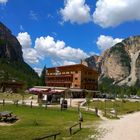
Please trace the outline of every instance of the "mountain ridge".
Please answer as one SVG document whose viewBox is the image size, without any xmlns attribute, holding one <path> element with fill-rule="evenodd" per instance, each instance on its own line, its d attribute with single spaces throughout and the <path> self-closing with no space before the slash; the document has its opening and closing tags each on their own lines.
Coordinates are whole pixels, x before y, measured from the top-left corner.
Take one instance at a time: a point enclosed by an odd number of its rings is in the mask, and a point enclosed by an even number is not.
<svg viewBox="0 0 140 140">
<path fill-rule="evenodd" d="M 22 47 L 17 39 L 12 33 L 4 24 L 0 22 L 0 82 L 5 81 L 10 81 L 14 80 L 15 81 L 19 81 L 23 82 L 28 86 L 32 86 L 37 84 L 39 79 L 39 77 L 37 73 L 26 63 L 25 63 L 23 58 Z M 8 75 L 6 79 L 4 76 L 5 74 Z"/>
<path fill-rule="evenodd" d="M 104 79 L 108 79 L 109 80 L 111 85 L 115 85 L 124 86 L 122 85 L 131 86 L 140 85 L 140 36 L 132 36 L 125 39 L 121 42 L 116 44 L 110 48 L 104 51 L 98 58 L 99 59 L 92 59 L 93 62 L 94 60 L 92 67 L 100 72 L 99 83 L 99 84 L 104 83 Z M 86 62 L 87 66 L 88 66 L 90 62 Z M 93 57 L 88 58 L 88 60 L 89 60 L 95 56 L 91 56 Z M 85 62 L 87 59 L 83 61 Z M 90 66 L 91 68 L 91 65 Z"/>
</svg>

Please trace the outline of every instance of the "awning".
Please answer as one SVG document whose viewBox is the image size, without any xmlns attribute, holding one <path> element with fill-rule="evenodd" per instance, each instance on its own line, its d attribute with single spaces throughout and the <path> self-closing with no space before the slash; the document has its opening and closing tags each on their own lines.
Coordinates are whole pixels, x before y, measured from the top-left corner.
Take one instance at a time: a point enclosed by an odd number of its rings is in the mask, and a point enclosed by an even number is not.
<svg viewBox="0 0 140 140">
<path fill-rule="evenodd" d="M 58 90 L 55 89 L 53 90 L 51 90 L 45 94 L 59 94 L 64 92 L 64 90 L 60 90 L 56 89 Z"/>
<path fill-rule="evenodd" d="M 43 89 L 39 88 L 30 88 L 29 91 L 31 93 L 41 93 L 50 91 L 50 89 L 45 89 L 41 88 Z"/>
<path fill-rule="evenodd" d="M 37 88 L 32 88 L 28 90 L 30 91 L 28 92 L 36 94 L 42 94 L 40 93 L 45 94 L 59 94 L 64 92 L 65 90 L 56 89 L 52 89 L 48 88 L 50 89 Z"/>
</svg>

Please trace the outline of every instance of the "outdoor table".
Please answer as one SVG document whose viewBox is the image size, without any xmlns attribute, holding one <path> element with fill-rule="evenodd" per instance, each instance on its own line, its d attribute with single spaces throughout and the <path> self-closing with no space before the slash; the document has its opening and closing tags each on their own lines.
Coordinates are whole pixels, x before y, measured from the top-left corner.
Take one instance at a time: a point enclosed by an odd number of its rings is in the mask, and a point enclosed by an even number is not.
<svg viewBox="0 0 140 140">
<path fill-rule="evenodd" d="M 10 117 L 12 113 L 13 112 L 7 111 L 3 111 L 5 112 L 0 112 L 0 116 L 3 117 Z"/>
<path fill-rule="evenodd" d="M 17 120 L 17 117 L 12 115 L 12 112 L 10 111 L 3 111 L 5 112 L 0 112 L 0 121 L 4 122 L 2 121 L 7 122 L 11 122 L 11 123 Z"/>
<path fill-rule="evenodd" d="M 3 111 L 5 112 L 0 112 L 0 119 L 3 121 L 8 121 L 6 120 L 12 116 L 12 112 L 8 111 Z"/>
</svg>

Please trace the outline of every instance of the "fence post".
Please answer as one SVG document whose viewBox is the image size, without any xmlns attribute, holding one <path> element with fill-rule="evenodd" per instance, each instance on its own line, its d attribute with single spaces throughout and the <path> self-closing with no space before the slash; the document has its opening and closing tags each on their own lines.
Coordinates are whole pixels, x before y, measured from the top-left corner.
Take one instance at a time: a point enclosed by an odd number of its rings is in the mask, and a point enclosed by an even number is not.
<svg viewBox="0 0 140 140">
<path fill-rule="evenodd" d="M 32 109 L 32 100 L 30 106 Z"/>
<path fill-rule="evenodd" d="M 56 140 L 56 135 L 54 135 L 54 140 Z"/>
<path fill-rule="evenodd" d="M 98 109 L 99 108 L 95 107 L 95 113 L 97 117 L 98 115 Z"/>
<path fill-rule="evenodd" d="M 79 125 L 80 131 L 81 129 L 81 123 L 80 121 Z"/>
<path fill-rule="evenodd" d="M 117 119 L 117 109 L 115 109 L 115 116 Z"/>
<path fill-rule="evenodd" d="M 46 110 L 47 108 L 47 101 L 46 99 L 45 108 Z"/>
<path fill-rule="evenodd" d="M 3 107 L 5 104 L 5 99 L 3 99 Z"/>
<path fill-rule="evenodd" d="M 80 103 L 78 103 L 78 114 L 80 110 Z"/>
<path fill-rule="evenodd" d="M 68 129 L 70 130 L 70 136 L 72 133 L 72 128 Z"/>
<path fill-rule="evenodd" d="M 104 113 L 106 117 L 106 98 L 105 100 L 105 111 L 104 109 L 105 112 Z"/>
<path fill-rule="evenodd" d="M 16 106 L 18 106 L 18 101 L 17 99 Z"/>
</svg>

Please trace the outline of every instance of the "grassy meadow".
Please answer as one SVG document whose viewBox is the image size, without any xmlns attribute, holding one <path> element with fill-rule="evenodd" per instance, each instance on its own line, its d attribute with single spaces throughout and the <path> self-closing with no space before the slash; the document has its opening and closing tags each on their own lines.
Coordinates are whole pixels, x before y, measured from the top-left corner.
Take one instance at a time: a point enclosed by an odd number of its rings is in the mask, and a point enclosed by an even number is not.
<svg viewBox="0 0 140 140">
<path fill-rule="evenodd" d="M 106 100 L 106 103 L 105 101 L 98 100 L 94 101 L 93 101 L 89 103 L 89 107 L 92 108 L 93 108 L 97 107 L 98 109 L 103 111 L 104 113 L 106 107 L 106 111 L 109 112 L 114 109 L 117 110 L 117 114 L 120 115 L 122 115 L 135 112 L 138 111 L 140 111 L 140 102 L 137 101 L 131 102 L 127 100 L 122 100 L 124 101 L 118 100 Z"/>
<path fill-rule="evenodd" d="M 0 126 L 0 140 L 30 140 L 50 134 L 57 132 L 61 132 L 61 135 L 57 136 L 57 140 L 67 140 L 65 139 L 74 140 L 82 140 L 86 139 L 97 132 L 95 132 L 95 127 L 97 123 L 100 119 L 94 115 L 94 114 L 90 112 L 86 112 L 82 111 L 82 113 L 84 121 L 82 123 L 82 130 L 77 133 L 71 136 L 70 137 L 69 131 L 69 127 L 70 127 L 76 123 L 77 123 L 79 119 L 79 115 L 78 114 L 77 109 L 72 108 L 70 109 L 61 111 L 60 108 L 47 108 L 47 109 L 39 107 L 35 107 L 31 108 L 27 106 L 22 106 L 8 105 L 2 106 L 2 104 L 0 104 L 0 111 L 12 111 L 14 115 L 16 115 L 19 119 L 16 123 L 10 126 Z M 79 128 L 74 128 L 75 133 L 78 129 Z M 54 138 L 51 138 L 47 140 L 51 140 Z"/>
</svg>

